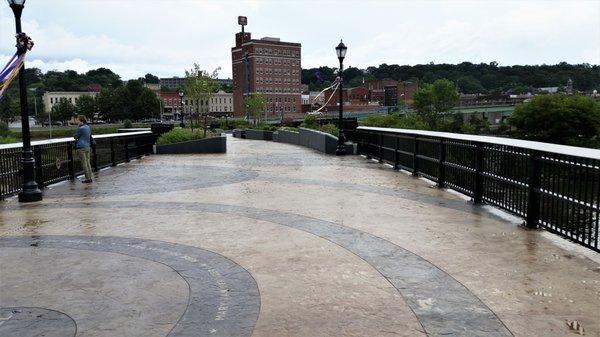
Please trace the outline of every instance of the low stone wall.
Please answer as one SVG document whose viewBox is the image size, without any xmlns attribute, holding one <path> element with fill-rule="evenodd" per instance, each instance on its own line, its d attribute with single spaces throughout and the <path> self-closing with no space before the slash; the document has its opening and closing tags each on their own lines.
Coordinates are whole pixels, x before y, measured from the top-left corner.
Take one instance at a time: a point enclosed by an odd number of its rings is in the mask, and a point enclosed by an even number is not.
<svg viewBox="0 0 600 337">
<path fill-rule="evenodd" d="M 233 132 L 233 137 L 238 138 L 245 138 L 246 130 L 238 129 L 234 129 Z"/>
<path fill-rule="evenodd" d="M 245 131 L 245 137 L 246 139 L 259 140 L 273 140 L 273 131 L 268 131 L 258 130 L 248 129 L 246 130 Z"/>
<path fill-rule="evenodd" d="M 274 133 L 273 138 L 274 141 L 279 142 L 298 145 L 310 148 L 328 154 L 335 154 L 336 148 L 337 148 L 338 138 L 330 134 L 311 129 L 303 128 L 299 128 L 299 132 L 280 130 Z M 346 144 L 346 150 L 347 154 L 356 154 L 355 147 L 353 144 Z"/>
<path fill-rule="evenodd" d="M 236 128 L 233 132 L 233 136 L 236 138 L 250 139 L 255 140 L 273 140 L 273 131 L 269 131 L 250 129 L 241 130 Z"/>
<path fill-rule="evenodd" d="M 300 145 L 299 140 L 299 134 L 300 133 L 291 131 L 283 130 L 279 130 L 273 133 L 273 141 L 291 144 Z"/>
<path fill-rule="evenodd" d="M 186 154 L 209 153 L 226 153 L 226 137 L 224 136 L 210 138 L 190 141 L 173 144 L 159 145 L 155 145 L 154 150 L 154 154 Z"/>
</svg>

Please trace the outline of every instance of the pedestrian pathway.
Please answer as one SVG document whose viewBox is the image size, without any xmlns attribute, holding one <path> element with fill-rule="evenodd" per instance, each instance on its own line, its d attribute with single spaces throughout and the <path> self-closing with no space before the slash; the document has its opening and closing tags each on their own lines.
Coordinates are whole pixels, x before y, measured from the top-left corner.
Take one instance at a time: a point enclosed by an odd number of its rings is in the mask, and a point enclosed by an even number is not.
<svg viewBox="0 0 600 337">
<path fill-rule="evenodd" d="M 600 335 L 600 263 L 596 253 L 585 255 L 562 240 L 541 231 L 528 231 L 429 183 L 357 156 L 333 157 L 292 145 L 228 138 L 228 154 L 152 156 L 100 172 L 91 186 L 71 181 L 51 186 L 40 204 L 20 204 L 14 199 L 0 204 L 0 336 L 76 336 L 555 336 L 576 335 L 579 324 L 588 336 Z"/>
</svg>

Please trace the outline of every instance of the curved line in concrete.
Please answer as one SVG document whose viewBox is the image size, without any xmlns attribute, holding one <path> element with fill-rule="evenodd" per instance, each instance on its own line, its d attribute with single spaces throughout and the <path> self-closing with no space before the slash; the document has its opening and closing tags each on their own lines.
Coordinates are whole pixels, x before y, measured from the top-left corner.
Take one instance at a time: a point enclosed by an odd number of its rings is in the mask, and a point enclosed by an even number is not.
<svg viewBox="0 0 600 337">
<path fill-rule="evenodd" d="M 0 237 L 0 248 L 13 247 L 30 247 L 85 250 L 116 253 L 149 260 L 166 265 L 178 273 L 189 284 L 189 293 L 188 304 L 184 313 L 179 319 L 168 335 L 172 337 L 203 336 L 251 336 L 260 310 L 260 295 L 256 282 L 249 272 L 232 261 L 217 253 L 195 247 L 158 241 L 131 238 L 96 236 L 69 236 L 51 235 L 49 236 L 18 236 Z"/>
<path fill-rule="evenodd" d="M 102 201 L 86 204 L 85 207 L 111 208 L 139 208 L 194 211 L 235 215 L 274 223 L 304 231 L 329 241 L 355 254 L 373 267 L 397 289 L 422 325 L 429 336 L 479 336 L 500 337 L 513 336 L 511 332 L 489 307 L 457 280 L 422 257 L 375 235 L 327 221 L 287 212 L 231 205 L 190 202 L 157 202 L 150 204 L 128 201 L 121 201 L 114 203 Z M 79 208 L 84 207 L 83 203 L 64 203 L 59 205 L 47 203 L 46 207 L 70 207 Z"/>
<path fill-rule="evenodd" d="M 40 307 L 0 307 L 0 314 L 4 318 L 0 324 L 0 336 L 36 336 L 59 337 L 75 337 L 77 333 L 77 325 L 74 319 L 66 313 L 57 310 Z"/>
</svg>

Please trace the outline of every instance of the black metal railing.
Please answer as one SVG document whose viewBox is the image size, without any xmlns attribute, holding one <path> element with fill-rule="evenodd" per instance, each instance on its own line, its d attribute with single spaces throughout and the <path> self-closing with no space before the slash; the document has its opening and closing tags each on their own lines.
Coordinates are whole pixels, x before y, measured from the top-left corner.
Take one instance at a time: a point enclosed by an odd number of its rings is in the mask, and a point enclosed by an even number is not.
<svg viewBox="0 0 600 337">
<path fill-rule="evenodd" d="M 426 131 L 367 127 L 360 127 L 355 130 L 347 130 L 347 137 L 357 143 L 359 154 L 390 164 L 396 169 L 403 169 L 437 182 L 438 186 L 452 189 L 472 197 L 475 203 L 487 203 L 524 218 L 527 226 L 531 228 L 539 227 L 568 238 L 595 251 L 600 251 L 598 242 L 600 207 L 600 150 L 494 137 L 478 136 Z"/>
<path fill-rule="evenodd" d="M 75 147 L 73 138 L 61 138 L 44 141 L 37 141 L 32 143 L 35 163 L 36 180 L 40 188 L 65 180 L 74 179 L 83 172 L 81 165 L 74 153 Z M 92 145 L 91 160 L 92 170 L 97 171 L 103 168 L 116 165 L 152 153 L 152 147 L 156 141 L 157 135 L 149 131 L 128 133 L 100 135 L 93 136 L 94 144 Z M 20 192 L 22 183 L 21 144 L 0 145 L 0 200 Z"/>
</svg>

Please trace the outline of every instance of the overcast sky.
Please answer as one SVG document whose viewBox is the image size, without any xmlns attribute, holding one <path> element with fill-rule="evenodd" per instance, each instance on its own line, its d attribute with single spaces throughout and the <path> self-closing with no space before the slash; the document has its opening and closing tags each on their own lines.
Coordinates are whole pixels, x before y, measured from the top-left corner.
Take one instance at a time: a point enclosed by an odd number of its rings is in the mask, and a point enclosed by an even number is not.
<svg viewBox="0 0 600 337">
<path fill-rule="evenodd" d="M 345 65 L 364 67 L 385 63 L 391 64 L 456 63 L 468 61 L 475 63 L 496 61 L 501 65 L 526 64 L 554 64 L 559 62 L 600 64 L 600 0 L 584 1 L 368 1 L 252 1 L 100 0 L 27 0 L 23 15 L 23 30 L 35 40 L 35 47 L 28 55 L 28 66 L 40 67 L 43 71 L 72 69 L 81 72 L 100 67 L 108 67 L 126 79 L 136 78 L 149 72 L 161 77 L 180 76 L 196 62 L 208 71 L 221 66 L 220 77 L 231 77 L 230 49 L 234 43 L 234 34 L 239 31 L 237 15 L 248 16 L 247 30 L 256 38 L 271 36 L 302 44 L 302 67 L 306 68 L 324 65 L 335 67 L 337 63 L 334 48 L 342 37 L 348 49 Z M 12 11 L 3 0 L 0 4 L 0 61 L 3 66 L 14 52 L 14 22 Z"/>
</svg>

